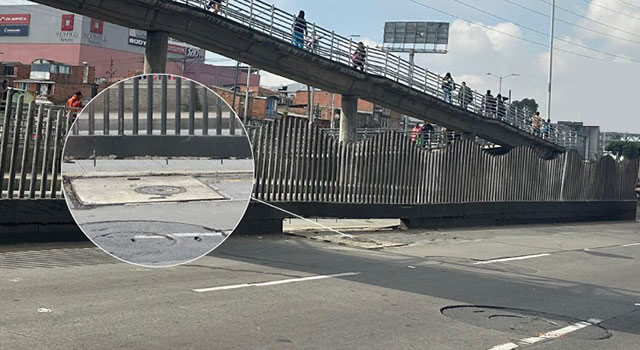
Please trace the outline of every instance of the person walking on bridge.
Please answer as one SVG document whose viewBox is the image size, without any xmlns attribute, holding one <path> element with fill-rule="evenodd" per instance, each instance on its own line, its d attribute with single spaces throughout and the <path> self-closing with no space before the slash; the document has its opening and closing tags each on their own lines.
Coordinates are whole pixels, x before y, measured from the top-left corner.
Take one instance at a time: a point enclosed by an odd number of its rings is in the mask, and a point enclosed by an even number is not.
<svg viewBox="0 0 640 350">
<path fill-rule="evenodd" d="M 532 118 L 532 127 L 534 135 L 539 136 L 540 136 L 541 132 L 542 125 L 544 122 L 540 115 L 540 112 L 536 112 Z"/>
<path fill-rule="evenodd" d="M 486 117 L 494 118 L 496 114 L 496 110 L 497 106 L 496 98 L 492 95 L 491 90 L 487 90 L 487 92 L 484 98 L 484 102 L 485 116 Z"/>
<path fill-rule="evenodd" d="M 293 42 L 294 46 L 300 48 L 304 48 L 305 42 L 305 37 L 307 33 L 307 23 L 305 17 L 305 12 L 302 10 L 300 10 L 299 13 L 294 22 L 294 31 Z"/>
<path fill-rule="evenodd" d="M 459 106 L 466 110 L 468 107 L 473 101 L 473 93 L 471 89 L 466 84 L 466 82 L 462 82 L 462 84 L 459 90 L 458 98 Z"/>
<path fill-rule="evenodd" d="M 359 42 L 356 50 L 354 53 L 352 58 L 352 62 L 355 68 L 360 70 L 364 72 L 365 70 L 365 66 L 367 53 L 366 52 L 366 48 L 363 42 Z"/>
<path fill-rule="evenodd" d="M 221 9 L 223 0 L 210 0 L 209 2 L 208 0 L 207 6 L 206 6 L 208 10 L 213 9 L 213 13 L 216 14 L 218 14 Z"/>
<path fill-rule="evenodd" d="M 455 84 L 453 79 L 451 75 L 452 74 L 448 72 L 443 79 L 442 87 L 444 98 L 444 100 L 448 102 L 448 103 L 452 103 L 452 91 L 454 90 Z"/>
</svg>

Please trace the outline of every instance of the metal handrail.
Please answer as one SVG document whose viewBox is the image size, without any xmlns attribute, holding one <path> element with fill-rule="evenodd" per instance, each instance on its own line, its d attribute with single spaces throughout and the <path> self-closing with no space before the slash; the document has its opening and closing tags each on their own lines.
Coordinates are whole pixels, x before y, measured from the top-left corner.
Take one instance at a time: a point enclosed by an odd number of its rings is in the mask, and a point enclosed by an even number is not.
<svg viewBox="0 0 640 350">
<path fill-rule="evenodd" d="M 495 97 L 480 94 L 476 91 L 457 84 L 446 84 L 441 76 L 381 49 L 366 46 L 366 53 L 361 68 L 364 72 L 381 76 L 443 100 L 448 103 L 486 118 L 495 119 L 542 138 L 565 147 L 575 147 L 577 140 L 577 133 L 564 126 L 550 124 L 544 127 L 535 128 L 532 119 L 534 111 L 517 108 L 510 103 L 497 101 Z M 227 0 L 221 5 L 220 15 L 277 39 L 296 45 L 295 30 L 296 16 L 259 0 Z M 353 55 L 359 46 L 351 38 L 347 38 L 319 26 L 307 19 L 307 28 L 304 38 L 305 44 L 300 49 L 307 50 L 332 61 L 356 68 L 356 63 Z M 207 10 L 208 0 L 174 0 L 172 1 Z"/>
</svg>

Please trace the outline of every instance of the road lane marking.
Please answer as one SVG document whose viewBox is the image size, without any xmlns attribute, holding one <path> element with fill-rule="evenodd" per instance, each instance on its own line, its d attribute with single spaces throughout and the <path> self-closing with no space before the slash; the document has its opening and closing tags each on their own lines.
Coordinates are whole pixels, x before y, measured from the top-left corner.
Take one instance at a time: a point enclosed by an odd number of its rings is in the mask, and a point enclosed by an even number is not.
<svg viewBox="0 0 640 350">
<path fill-rule="evenodd" d="M 621 246 L 623 247 L 627 247 L 640 245 L 640 243 L 630 243 L 632 244 L 627 244 Z"/>
<path fill-rule="evenodd" d="M 532 345 L 539 342 L 546 340 L 555 339 L 576 331 L 587 327 L 592 326 L 599 324 L 602 320 L 595 319 L 591 319 L 588 321 L 582 321 L 562 328 L 544 333 L 538 336 L 522 339 L 515 342 L 517 343 L 511 342 L 492 347 L 488 350 L 510 350 L 518 348 L 519 346 L 523 346 Z"/>
<path fill-rule="evenodd" d="M 202 233 L 180 233 L 168 234 L 168 236 L 176 237 L 180 238 L 181 237 L 220 237 L 223 235 L 220 233 L 216 233 L 204 232 Z M 164 236 L 152 235 L 137 235 L 132 238 L 137 239 L 166 239 L 166 237 Z"/>
<path fill-rule="evenodd" d="M 513 343 L 505 343 L 491 348 L 490 350 L 510 350 L 515 349 L 519 347 L 517 344 Z"/>
<path fill-rule="evenodd" d="M 253 283 L 245 283 L 233 285 L 221 286 L 208 288 L 194 289 L 193 291 L 198 293 L 242 288 L 251 287 L 260 287 L 277 285 L 282 284 L 299 282 L 324 279 L 358 275 L 361 272 L 346 272 L 348 273 L 343 273 L 327 275 L 320 275 L 305 277 L 272 281 L 267 282 Z"/>
<path fill-rule="evenodd" d="M 483 261 L 475 262 L 474 265 L 490 264 L 494 263 L 511 261 L 522 260 L 541 257 L 548 256 L 551 254 L 545 253 L 544 254 L 540 254 L 523 256 L 507 258 L 496 259 Z"/>
</svg>

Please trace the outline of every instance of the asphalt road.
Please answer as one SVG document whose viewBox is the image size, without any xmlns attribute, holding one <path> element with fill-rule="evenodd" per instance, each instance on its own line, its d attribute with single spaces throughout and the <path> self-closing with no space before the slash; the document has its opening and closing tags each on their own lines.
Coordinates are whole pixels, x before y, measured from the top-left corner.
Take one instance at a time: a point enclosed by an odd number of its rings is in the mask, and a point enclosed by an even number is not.
<svg viewBox="0 0 640 350">
<path fill-rule="evenodd" d="M 77 245 L 0 247 L 0 289 L 2 312 L 0 319 L 0 349 L 451 349 L 640 349 L 640 280 L 638 276 L 640 253 L 640 226 L 636 223 L 606 223 L 600 224 L 538 226 L 500 229 L 357 233 L 363 239 L 383 240 L 406 245 L 374 251 L 297 237 L 232 237 L 213 253 L 185 266 L 162 269 L 143 268 L 119 262 L 95 248 Z"/>
</svg>

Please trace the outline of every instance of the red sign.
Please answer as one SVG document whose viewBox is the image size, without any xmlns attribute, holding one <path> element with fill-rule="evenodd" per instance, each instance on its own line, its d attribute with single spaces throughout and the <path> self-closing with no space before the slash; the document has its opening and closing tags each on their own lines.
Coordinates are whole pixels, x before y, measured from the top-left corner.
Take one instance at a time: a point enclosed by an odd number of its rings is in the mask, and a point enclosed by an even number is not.
<svg viewBox="0 0 640 350">
<path fill-rule="evenodd" d="M 0 14 L 0 25 L 5 24 L 30 24 L 30 14 Z"/>
<path fill-rule="evenodd" d="M 168 52 L 177 54 L 184 55 L 185 53 L 185 48 L 181 46 L 170 44 L 168 44 Z"/>
<path fill-rule="evenodd" d="M 74 29 L 74 15 L 72 14 L 64 14 L 66 15 L 62 15 L 61 26 L 61 31 L 73 31 Z"/>
<path fill-rule="evenodd" d="M 93 19 L 92 17 L 91 22 L 91 30 L 90 28 L 91 33 L 99 34 L 103 34 L 103 21 L 101 20 Z"/>
</svg>

